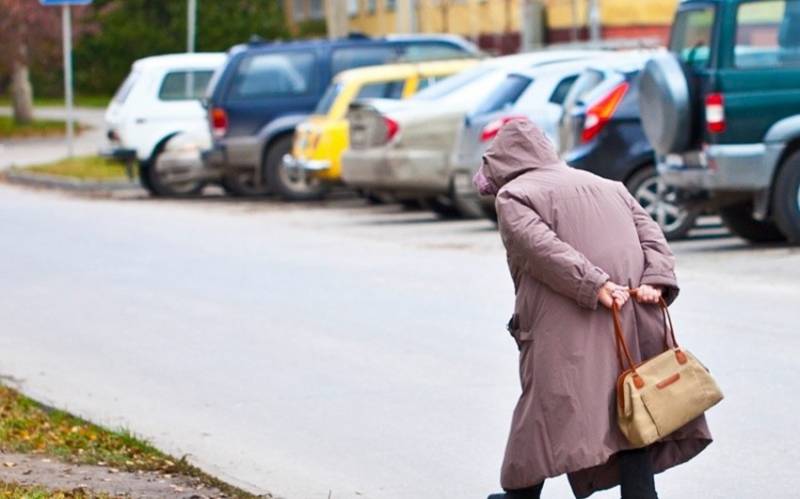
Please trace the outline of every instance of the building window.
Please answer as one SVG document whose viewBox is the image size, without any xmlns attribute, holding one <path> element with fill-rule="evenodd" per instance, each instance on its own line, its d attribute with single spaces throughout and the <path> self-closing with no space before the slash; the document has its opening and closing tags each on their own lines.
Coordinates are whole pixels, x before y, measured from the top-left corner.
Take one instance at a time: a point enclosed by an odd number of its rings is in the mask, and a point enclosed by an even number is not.
<svg viewBox="0 0 800 499">
<path fill-rule="evenodd" d="M 385 2 L 385 9 L 391 11 L 397 10 L 396 9 L 396 0 L 384 0 Z"/>
<path fill-rule="evenodd" d="M 316 20 L 320 19 L 324 19 L 325 15 L 324 10 L 323 0 L 310 0 L 309 19 L 313 19 Z"/>
<path fill-rule="evenodd" d="M 355 16 L 358 14 L 359 8 L 359 1 L 357 0 L 348 0 L 348 15 L 351 16 Z"/>
<path fill-rule="evenodd" d="M 377 0 L 367 0 L 367 12 L 370 14 L 374 14 L 376 11 L 376 6 Z"/>
<path fill-rule="evenodd" d="M 293 0 L 292 5 L 292 16 L 295 21 L 301 21 L 305 19 L 304 0 Z"/>
</svg>

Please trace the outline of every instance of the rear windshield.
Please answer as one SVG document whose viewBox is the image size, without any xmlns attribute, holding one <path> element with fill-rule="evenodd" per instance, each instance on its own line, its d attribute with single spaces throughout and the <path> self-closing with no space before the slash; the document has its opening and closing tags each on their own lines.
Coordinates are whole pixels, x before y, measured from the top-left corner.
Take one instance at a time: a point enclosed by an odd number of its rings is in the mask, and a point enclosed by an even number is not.
<svg viewBox="0 0 800 499">
<path fill-rule="evenodd" d="M 343 83 L 331 83 L 319 101 L 314 111 L 314 114 L 323 115 L 327 114 L 330 110 L 339 94 L 340 94 L 343 87 Z"/>
<path fill-rule="evenodd" d="M 509 75 L 503 82 L 498 85 L 476 109 L 475 114 L 491 113 L 511 108 L 516 102 L 528 86 L 532 83 L 533 79 L 518 75 Z"/>
<path fill-rule="evenodd" d="M 746 2 L 738 5 L 737 16 L 736 41 L 734 51 L 734 65 L 740 68 L 760 68 L 796 66 L 800 65 L 800 0 L 772 0 L 756 2 Z"/>
<path fill-rule="evenodd" d="M 160 100 L 165 101 L 189 100 L 202 98 L 209 81 L 213 75 L 213 70 L 197 70 L 193 71 L 172 71 L 167 73 L 162 81 L 158 96 Z"/>
<path fill-rule="evenodd" d="M 438 99 L 455 91 L 473 82 L 497 69 L 488 65 L 478 65 L 452 76 L 446 78 L 440 82 L 430 86 L 416 94 L 412 99 L 421 100 L 433 100 Z"/>
<path fill-rule="evenodd" d="M 231 99 L 246 100 L 304 95 L 310 92 L 314 84 L 315 57 L 312 52 L 295 52 L 254 54 L 243 57 L 236 71 L 231 85 L 230 94 Z"/>
<path fill-rule="evenodd" d="M 673 27 L 670 39 L 670 51 L 674 53 L 683 61 L 690 65 L 697 67 L 706 67 L 709 62 L 710 49 L 712 38 L 715 13 L 715 6 L 706 6 L 697 8 L 686 9 L 678 12 Z"/>
<path fill-rule="evenodd" d="M 124 103 L 131 91 L 134 85 L 138 79 L 140 75 L 140 71 L 132 71 L 126 78 L 122 83 L 111 100 L 120 104 Z"/>
</svg>

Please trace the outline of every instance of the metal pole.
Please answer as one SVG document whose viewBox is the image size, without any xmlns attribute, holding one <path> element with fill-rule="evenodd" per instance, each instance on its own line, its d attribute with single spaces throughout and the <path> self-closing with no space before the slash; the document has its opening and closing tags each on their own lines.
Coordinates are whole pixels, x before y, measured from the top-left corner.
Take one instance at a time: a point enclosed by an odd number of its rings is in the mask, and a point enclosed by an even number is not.
<svg viewBox="0 0 800 499">
<path fill-rule="evenodd" d="M 593 42 L 598 42 L 601 38 L 601 20 L 600 15 L 599 0 L 589 0 L 588 12 L 590 36 L 590 40 Z"/>
<path fill-rule="evenodd" d="M 68 157 L 73 157 L 74 153 L 73 91 L 72 74 L 72 68 L 71 15 L 70 6 L 66 4 L 62 6 L 62 23 L 63 45 L 64 73 L 64 83 L 66 112 L 67 142 Z"/>
<path fill-rule="evenodd" d="M 187 52 L 191 53 L 195 52 L 195 44 L 196 22 L 196 12 L 197 4 L 196 0 L 188 0 L 187 13 Z"/>
</svg>

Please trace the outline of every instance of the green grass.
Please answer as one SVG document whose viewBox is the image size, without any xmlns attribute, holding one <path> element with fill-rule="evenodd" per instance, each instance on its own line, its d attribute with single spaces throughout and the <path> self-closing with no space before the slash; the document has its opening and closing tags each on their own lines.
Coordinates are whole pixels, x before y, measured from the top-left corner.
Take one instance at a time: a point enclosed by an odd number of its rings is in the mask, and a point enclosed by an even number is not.
<svg viewBox="0 0 800 499">
<path fill-rule="evenodd" d="M 43 406 L 8 387 L 0 385 L 0 451 L 7 452 L 49 455 L 70 463 L 104 465 L 126 471 L 153 471 L 197 478 L 207 485 L 215 487 L 234 498 L 253 499 L 257 497 L 206 474 L 186 461 L 185 457 L 177 459 L 162 452 L 125 429 L 111 430 L 100 427 L 62 411 Z M 4 495 L 4 487 L 14 487 L 14 484 L 0 484 L 0 498 L 25 496 Z M 95 496 L 64 496 L 69 497 L 99 497 Z"/>
<path fill-rule="evenodd" d="M 111 499 L 114 497 L 106 494 L 97 494 L 80 489 L 69 491 L 52 490 L 37 486 L 22 485 L 14 483 L 6 483 L 0 482 L 0 499 Z"/>
<path fill-rule="evenodd" d="M 0 139 L 51 136 L 63 135 L 66 133 L 65 122 L 58 120 L 36 120 L 32 123 L 27 125 L 19 125 L 14 122 L 11 116 L 0 115 Z"/>
<path fill-rule="evenodd" d="M 74 106 L 87 107 L 103 108 L 107 107 L 111 99 L 110 96 L 77 95 L 74 99 Z M 64 97 L 34 97 L 34 106 L 53 107 L 59 107 L 64 106 Z M 0 97 L 0 106 L 11 106 L 11 100 L 9 96 L 4 95 Z"/>
<path fill-rule="evenodd" d="M 24 170 L 31 173 L 38 173 L 71 178 L 81 180 L 95 180 L 104 181 L 123 180 L 127 179 L 124 164 L 97 156 L 84 156 L 71 158 L 49 163 L 28 167 Z"/>
</svg>

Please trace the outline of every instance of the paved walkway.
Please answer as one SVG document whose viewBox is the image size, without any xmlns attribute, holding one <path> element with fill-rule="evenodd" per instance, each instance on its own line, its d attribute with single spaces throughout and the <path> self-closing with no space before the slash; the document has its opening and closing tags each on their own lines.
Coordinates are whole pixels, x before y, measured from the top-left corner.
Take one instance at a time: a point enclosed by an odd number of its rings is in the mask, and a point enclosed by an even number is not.
<svg viewBox="0 0 800 499">
<path fill-rule="evenodd" d="M 25 166 L 55 161 L 67 157 L 67 146 L 65 137 L 49 138 L 17 139 L 0 141 L 0 171 L 13 166 Z M 105 141 L 104 109 L 92 108 L 77 108 L 75 114 L 78 122 L 91 127 L 77 136 L 75 142 L 75 155 L 90 155 L 95 154 Z M 41 107 L 36 109 L 35 114 L 36 118 L 64 120 L 66 113 L 64 108 L 56 107 Z M 7 107 L 0 107 L 0 115 L 11 113 L 11 109 Z"/>
</svg>

